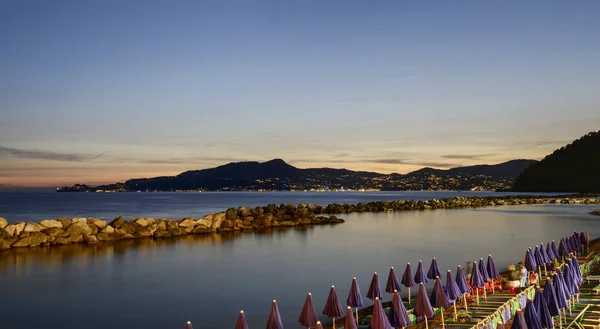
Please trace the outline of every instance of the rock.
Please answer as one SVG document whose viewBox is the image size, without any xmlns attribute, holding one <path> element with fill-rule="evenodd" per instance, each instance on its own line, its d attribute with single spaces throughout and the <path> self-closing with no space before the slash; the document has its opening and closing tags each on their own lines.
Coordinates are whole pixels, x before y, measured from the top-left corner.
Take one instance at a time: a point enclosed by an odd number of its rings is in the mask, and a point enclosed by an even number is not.
<svg viewBox="0 0 600 329">
<path fill-rule="evenodd" d="M 225 213 L 221 212 L 214 215 L 212 221 L 211 228 L 214 229 L 220 228 L 220 227 L 222 223 L 225 218 Z"/>
<path fill-rule="evenodd" d="M 10 236 L 4 229 L 0 228 L 0 239 L 2 239 L 10 237 Z"/>
<path fill-rule="evenodd" d="M 234 226 L 234 221 L 232 220 L 226 219 L 228 220 L 223 221 L 221 227 L 222 228 L 233 228 Z"/>
<path fill-rule="evenodd" d="M 42 220 L 41 222 L 40 220 L 40 225 L 46 228 L 57 228 L 62 229 L 63 227 L 63 223 L 57 220 Z"/>
<path fill-rule="evenodd" d="M 8 234 L 10 236 L 17 236 L 21 234 L 22 233 L 25 226 L 25 223 L 23 222 L 19 222 L 12 224 L 5 227 L 4 229 Z"/>
<path fill-rule="evenodd" d="M 230 208 L 225 212 L 225 216 L 227 220 L 234 220 L 238 218 L 237 211 L 235 208 Z"/>
<path fill-rule="evenodd" d="M 116 236 L 110 233 L 101 232 L 96 235 L 98 236 L 96 236 L 99 241 L 109 241 L 116 240 L 117 238 Z"/>
<path fill-rule="evenodd" d="M 592 214 L 600 216 L 600 209 L 595 209 L 597 210 L 592 211 Z"/>
<path fill-rule="evenodd" d="M 87 224 L 92 230 L 92 235 L 94 235 L 98 233 L 99 231 L 98 227 L 96 225 L 92 224 Z"/>
<path fill-rule="evenodd" d="M 119 228 L 120 228 L 121 225 L 126 222 L 125 218 L 122 216 L 120 216 L 116 218 L 107 225 L 109 225 L 116 229 Z"/>
<path fill-rule="evenodd" d="M 74 234 L 76 235 L 71 235 L 66 239 L 68 239 L 70 243 L 78 243 L 83 241 L 84 239 L 84 234 Z M 81 222 L 80 224 L 82 224 Z"/>
<path fill-rule="evenodd" d="M 108 225 L 100 231 L 103 233 L 111 234 L 115 232 L 115 230 L 112 226 Z"/>
<path fill-rule="evenodd" d="M 179 224 L 179 227 L 183 228 L 187 228 L 189 227 L 193 228 L 196 224 L 196 223 L 193 218 L 185 218 L 187 219 L 183 219 Z"/>
<path fill-rule="evenodd" d="M 158 231 L 153 235 L 157 238 L 170 238 L 171 236 L 171 234 L 169 232 L 165 231 Z"/>
<path fill-rule="evenodd" d="M 150 237 L 153 235 L 153 231 L 149 230 L 151 229 L 147 227 L 145 227 L 136 231 L 135 236 L 136 237 Z"/>
<path fill-rule="evenodd" d="M 162 221 L 161 221 L 157 223 L 157 230 L 160 231 L 165 231 L 167 228 L 166 222 Z"/>
<path fill-rule="evenodd" d="M 179 223 L 173 220 L 167 220 L 166 223 L 167 228 L 165 229 L 170 230 L 179 229 Z"/>
<path fill-rule="evenodd" d="M 126 234 L 122 235 L 122 238 L 125 239 L 133 239 L 135 238 L 134 235 L 130 234 Z"/>
<path fill-rule="evenodd" d="M 57 245 L 63 245 L 70 244 L 71 242 L 70 238 L 60 237 L 61 238 L 57 238 L 53 243 Z"/>
<path fill-rule="evenodd" d="M 16 238 L 12 238 L 7 238 L 6 239 L 0 238 L 0 251 L 10 249 L 12 244 L 16 241 Z"/>
<path fill-rule="evenodd" d="M 0 229 L 4 229 L 4 228 L 9 225 L 8 224 L 7 220 L 4 218 L 0 217 Z"/>
<path fill-rule="evenodd" d="M 283 226 L 294 226 L 295 224 L 294 222 L 290 221 L 283 221 L 278 225 Z"/>
<path fill-rule="evenodd" d="M 91 235 L 89 236 L 88 236 L 85 242 L 87 242 L 87 244 L 94 244 L 98 243 L 98 238 L 95 237 L 97 236 Z"/>
<path fill-rule="evenodd" d="M 193 233 L 197 234 L 201 234 L 210 233 L 216 231 L 210 228 L 200 227 L 196 227 L 195 229 L 194 227 Z"/>
<path fill-rule="evenodd" d="M 177 228 L 167 231 L 171 234 L 169 235 L 176 236 L 183 235 L 185 233 L 182 229 L 178 227 L 179 228 Z"/>
<path fill-rule="evenodd" d="M 23 231 L 26 232 L 38 232 L 45 228 L 45 227 L 39 224 L 32 222 L 28 222 L 25 226 Z"/>
<path fill-rule="evenodd" d="M 141 227 L 147 227 L 150 223 L 146 219 L 142 218 L 137 218 L 131 221 Z"/>
<path fill-rule="evenodd" d="M 38 231 L 32 231 L 29 236 L 21 238 L 12 244 L 12 247 L 32 247 L 39 246 L 43 243 L 46 243 L 48 240 L 48 236 Z"/>
<path fill-rule="evenodd" d="M 125 234 L 131 234 L 133 235 L 136 231 L 135 225 L 129 222 L 126 222 L 122 224 L 117 231 L 122 231 L 124 235 Z"/>
<path fill-rule="evenodd" d="M 196 227 L 201 227 L 210 228 L 212 223 L 212 220 L 202 219 L 200 219 L 196 221 Z"/>
<path fill-rule="evenodd" d="M 100 230 L 104 229 L 107 225 L 107 224 L 106 220 L 102 220 L 95 218 L 89 218 L 87 221 L 88 224 L 90 224 L 94 225 Z"/>
<path fill-rule="evenodd" d="M 68 236 L 68 233 L 67 233 L 63 230 L 60 228 L 54 227 L 50 227 L 52 228 L 49 228 L 42 230 L 42 234 L 43 233 L 51 237 L 64 237 Z"/>
<path fill-rule="evenodd" d="M 250 216 L 250 208 L 245 206 L 240 206 L 242 207 L 238 207 L 237 212 L 238 217 L 240 218 L 244 218 Z"/>
<path fill-rule="evenodd" d="M 72 218 L 71 220 L 71 224 L 80 223 L 87 224 L 87 219 L 85 218 Z"/>
<path fill-rule="evenodd" d="M 86 236 L 86 237 L 92 234 L 93 232 L 92 228 L 85 223 L 80 221 L 77 221 L 71 224 L 71 225 L 66 231 L 69 235 L 70 236 L 76 236 L 80 234 Z"/>
<path fill-rule="evenodd" d="M 57 220 L 62 223 L 62 229 L 64 230 L 68 228 L 71 224 L 71 221 L 67 218 L 58 218 Z"/>
</svg>

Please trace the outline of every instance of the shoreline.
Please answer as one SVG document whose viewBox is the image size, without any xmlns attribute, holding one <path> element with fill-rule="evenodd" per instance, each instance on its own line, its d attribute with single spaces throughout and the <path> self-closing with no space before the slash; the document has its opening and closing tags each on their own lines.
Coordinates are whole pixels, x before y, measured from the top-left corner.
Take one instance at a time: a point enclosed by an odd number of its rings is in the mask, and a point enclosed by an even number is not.
<svg viewBox="0 0 600 329">
<path fill-rule="evenodd" d="M 252 208 L 246 207 L 230 208 L 223 212 L 206 215 L 202 218 L 189 217 L 178 220 L 162 218 L 133 218 L 127 221 L 122 215 L 109 222 L 98 218 L 60 218 L 53 220 L 42 220 L 38 222 L 19 222 L 8 224 L 7 220 L 0 217 L 0 251 L 21 248 L 46 247 L 79 243 L 94 244 L 121 240 L 147 238 L 169 238 L 194 234 L 208 234 L 225 232 L 248 231 L 273 227 L 300 227 L 316 225 L 345 223 L 344 220 L 335 216 L 340 214 L 372 212 L 407 211 L 446 209 L 475 208 L 494 206 L 507 206 L 531 204 L 600 204 L 600 199 L 592 198 L 576 198 L 571 195 L 565 196 L 509 195 L 505 196 L 469 197 L 458 196 L 446 199 L 381 201 L 354 204 L 331 204 L 324 206 L 312 204 L 282 204 L 278 206 L 274 204 Z"/>
</svg>

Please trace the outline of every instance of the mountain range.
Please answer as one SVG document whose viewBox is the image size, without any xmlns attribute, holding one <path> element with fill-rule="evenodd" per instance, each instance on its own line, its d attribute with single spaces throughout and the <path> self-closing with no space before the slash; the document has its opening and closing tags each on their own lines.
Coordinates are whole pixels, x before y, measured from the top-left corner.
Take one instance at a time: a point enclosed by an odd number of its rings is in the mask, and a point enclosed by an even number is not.
<svg viewBox="0 0 600 329">
<path fill-rule="evenodd" d="M 353 171 L 345 169 L 323 168 L 300 169 L 291 165 L 280 159 L 274 159 L 263 163 L 254 161 L 230 163 L 209 169 L 187 171 L 175 176 L 131 179 L 123 183 L 94 186 L 79 184 L 69 187 L 58 187 L 57 192 L 133 191 L 206 191 L 315 190 L 338 190 L 342 189 L 361 190 L 468 190 L 474 189 L 485 190 L 505 189 L 511 187 L 516 177 L 538 161 L 519 159 L 493 165 L 480 165 L 460 167 L 445 170 L 426 167 L 407 174 L 385 174 L 363 171 Z"/>
</svg>

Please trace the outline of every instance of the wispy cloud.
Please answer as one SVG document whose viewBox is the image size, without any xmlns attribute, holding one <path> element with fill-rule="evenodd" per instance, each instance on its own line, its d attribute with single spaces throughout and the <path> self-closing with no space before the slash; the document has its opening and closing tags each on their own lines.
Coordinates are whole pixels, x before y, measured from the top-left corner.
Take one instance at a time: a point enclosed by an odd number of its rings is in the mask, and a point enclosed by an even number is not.
<svg viewBox="0 0 600 329">
<path fill-rule="evenodd" d="M 384 164 L 406 165 L 419 166 L 427 167 L 444 168 L 450 168 L 460 166 L 459 164 L 449 163 L 430 161 L 413 161 L 401 159 L 381 158 L 383 159 L 366 159 L 361 162 Z"/>
<path fill-rule="evenodd" d="M 48 151 L 38 150 L 29 150 L 13 148 L 6 147 L 0 146 L 0 158 L 16 158 L 35 159 L 56 161 L 71 162 L 88 162 L 93 161 L 100 158 L 104 156 L 103 153 L 95 155 L 90 155 L 71 153 L 60 153 Z"/>
<path fill-rule="evenodd" d="M 490 153 L 486 153 L 488 154 L 454 154 L 442 155 L 441 157 L 445 159 L 455 159 L 474 160 L 479 160 L 479 159 L 495 155 L 496 154 Z"/>
</svg>

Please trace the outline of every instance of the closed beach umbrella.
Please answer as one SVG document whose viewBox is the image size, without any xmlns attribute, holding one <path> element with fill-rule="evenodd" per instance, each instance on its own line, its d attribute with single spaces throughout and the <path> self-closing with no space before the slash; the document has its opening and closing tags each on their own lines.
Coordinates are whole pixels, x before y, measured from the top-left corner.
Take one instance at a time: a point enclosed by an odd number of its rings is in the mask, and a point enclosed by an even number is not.
<svg viewBox="0 0 600 329">
<path fill-rule="evenodd" d="M 427 278 L 434 280 L 435 278 L 441 276 L 437 262 L 436 258 L 434 257 L 430 265 L 429 269 L 427 273 Z"/>
<path fill-rule="evenodd" d="M 551 329 L 554 327 L 553 320 L 547 305 L 546 300 L 542 293 L 541 288 L 537 287 L 536 289 L 535 296 L 533 302 L 536 312 L 540 319 L 540 323 L 542 328 Z"/>
<path fill-rule="evenodd" d="M 452 279 L 452 275 L 450 270 L 448 270 L 447 273 L 445 291 L 448 300 L 452 302 L 454 306 L 454 311 L 455 321 L 457 315 L 456 302 L 460 297 L 462 294 L 455 280 Z"/>
<path fill-rule="evenodd" d="M 428 283 L 428 280 L 425 272 L 424 271 L 422 264 L 422 262 L 420 259 L 414 278 L 415 282 L 419 282 Z"/>
<path fill-rule="evenodd" d="M 357 329 L 357 324 L 355 320 L 352 312 L 352 308 L 351 306 L 347 306 L 346 316 L 345 318 L 344 325 L 344 329 Z"/>
<path fill-rule="evenodd" d="M 552 240 L 551 247 L 552 251 L 555 256 L 555 260 L 559 258 L 560 256 L 557 246 L 554 240 Z"/>
<path fill-rule="evenodd" d="M 503 323 L 499 322 L 498 323 L 496 326 L 496 329 L 505 329 L 505 327 Z"/>
<path fill-rule="evenodd" d="M 324 308 L 322 313 L 333 320 L 333 328 L 335 328 L 335 319 L 344 316 L 344 311 L 338 299 L 337 294 L 333 285 L 330 287 L 330 292 L 328 297 Z"/>
<path fill-rule="evenodd" d="M 565 286 L 569 289 L 567 289 L 570 294 L 570 297 L 579 293 L 578 285 L 577 285 L 575 277 L 574 278 L 575 274 L 573 273 L 572 266 L 569 265 L 569 261 L 566 262 L 563 274 L 563 281 L 565 282 Z"/>
<path fill-rule="evenodd" d="M 548 264 L 552 261 L 547 253 L 543 243 L 541 244 L 540 245 L 540 249 L 539 249 L 543 259 L 544 259 L 544 272 L 546 277 L 548 276 L 547 273 L 547 264 Z"/>
<path fill-rule="evenodd" d="M 556 258 L 556 257 L 553 250 L 551 246 L 551 243 L 547 243 L 546 246 L 546 254 L 547 254 L 550 261 L 551 262 L 553 262 Z"/>
<path fill-rule="evenodd" d="M 513 322 L 511 326 L 511 329 L 528 329 L 522 311 L 520 309 L 516 311 Z"/>
<path fill-rule="evenodd" d="M 540 279 L 541 279 L 541 272 L 542 266 L 546 265 L 545 264 L 545 260 L 537 244 L 534 250 L 534 257 L 538 266 L 538 271 Z"/>
<path fill-rule="evenodd" d="M 439 276 L 435 278 L 434 287 L 430 299 L 430 304 L 434 307 L 441 308 L 441 314 L 442 328 L 445 328 L 444 320 L 444 316 L 443 309 L 449 307 L 449 302 L 445 292 L 444 291 Z"/>
<path fill-rule="evenodd" d="M 480 272 L 479 271 L 477 264 L 477 262 L 474 262 L 470 280 L 470 285 L 472 288 L 476 288 L 477 303 L 479 303 L 479 289 L 477 288 L 481 288 L 485 286 L 485 282 L 484 282 Z"/>
<path fill-rule="evenodd" d="M 376 298 L 382 299 L 382 295 L 378 278 L 377 272 L 374 272 L 367 295 L 367 298 L 373 300 Z"/>
<path fill-rule="evenodd" d="M 426 328 L 428 328 L 428 318 L 433 317 L 434 313 L 432 308 L 428 297 L 426 291 L 426 290 L 424 285 L 422 281 L 419 285 L 419 290 L 417 295 L 416 302 L 414 310 L 415 314 L 420 317 L 424 317 L 426 325 Z"/>
<path fill-rule="evenodd" d="M 487 262 L 487 271 L 491 279 L 492 291 L 494 294 L 495 292 L 495 288 L 494 281 L 495 279 L 500 277 L 500 275 L 497 270 L 494 262 L 491 255 L 488 255 Z"/>
<path fill-rule="evenodd" d="M 282 322 L 281 318 L 276 301 L 277 300 L 273 300 L 271 309 L 267 324 L 266 329 L 283 329 Z"/>
<path fill-rule="evenodd" d="M 235 329 L 248 329 L 248 327 L 243 309 L 239 314 L 238 319 L 236 323 Z"/>
<path fill-rule="evenodd" d="M 395 290 L 400 291 L 401 291 L 400 284 L 398 280 L 395 272 L 394 267 L 391 267 L 389 273 L 386 286 L 386 292 L 393 294 Z"/>
<path fill-rule="evenodd" d="M 582 252 L 584 252 L 584 247 L 587 246 L 587 242 L 586 235 L 582 230 L 579 235 L 579 239 L 581 243 L 582 247 Z"/>
<path fill-rule="evenodd" d="M 455 281 L 457 285 L 463 296 L 464 307 L 466 311 L 467 309 L 468 311 L 466 297 L 466 293 L 470 292 L 463 269 L 460 265 L 458 265 L 457 270 L 456 278 Z"/>
<path fill-rule="evenodd" d="M 525 257 L 524 264 L 528 271 L 528 272 L 537 270 L 536 269 L 536 265 L 535 260 L 532 252 L 530 247 L 526 252 Z"/>
<path fill-rule="evenodd" d="M 316 329 L 323 329 L 322 323 L 319 321 L 318 320 L 315 328 Z"/>
<path fill-rule="evenodd" d="M 193 329 L 192 325 L 190 321 L 187 321 L 186 326 L 185 324 L 185 329 Z"/>
<path fill-rule="evenodd" d="M 524 312 L 524 318 L 528 329 L 542 329 L 542 327 L 539 316 L 536 311 L 535 307 L 530 299 L 528 299 L 526 303 L 526 306 Z"/>
<path fill-rule="evenodd" d="M 316 313 L 313 302 L 311 293 L 309 292 L 307 295 L 305 302 L 298 320 L 298 323 L 303 327 L 308 328 L 312 328 L 316 326 L 316 322 L 318 321 Z"/>
<path fill-rule="evenodd" d="M 407 263 L 405 270 L 402 277 L 401 282 L 404 286 L 408 288 L 408 304 L 410 304 L 411 297 L 410 288 L 416 286 L 416 283 L 413 277 L 410 263 Z"/>
<path fill-rule="evenodd" d="M 562 273 L 559 268 L 557 271 L 555 275 L 554 276 L 554 284 L 555 294 L 557 298 L 557 302 L 560 308 L 568 308 L 568 293 L 566 290 L 566 288 L 562 279 Z"/>
<path fill-rule="evenodd" d="M 478 268 L 481 275 L 483 281 L 486 283 L 490 281 L 490 276 L 487 270 L 487 267 L 482 258 L 480 258 L 480 260 L 478 264 Z"/>
<path fill-rule="evenodd" d="M 559 244 L 558 255 L 563 258 L 568 256 L 569 252 L 569 249 L 567 245 L 566 244 L 564 239 L 561 239 L 560 243 Z"/>
<path fill-rule="evenodd" d="M 553 283 L 552 279 L 547 278 L 543 292 L 543 295 L 547 305 L 549 311 L 552 316 L 561 316 L 560 307 L 558 303 L 558 298 L 556 295 L 556 290 Z"/>
<path fill-rule="evenodd" d="M 571 257 L 571 264 L 573 273 L 575 274 L 576 282 L 578 286 L 582 284 L 583 282 L 583 280 L 581 271 L 580 266 L 578 262 L 576 257 Z"/>
<path fill-rule="evenodd" d="M 388 319 L 384 310 L 380 302 L 379 298 L 375 298 L 372 316 L 370 323 L 370 329 L 392 329 Z"/>
<path fill-rule="evenodd" d="M 403 328 L 411 325 L 411 321 L 403 302 L 402 302 L 400 294 L 396 291 L 393 295 L 392 300 L 392 306 L 389 311 L 388 315 L 388 319 L 392 327 L 398 327 Z"/>
<path fill-rule="evenodd" d="M 356 308 L 356 320 L 358 323 L 358 308 L 360 307 L 364 307 L 364 304 L 361 295 L 359 287 L 357 283 L 356 277 L 353 277 L 353 279 L 350 291 L 347 300 L 347 305 Z"/>
</svg>

